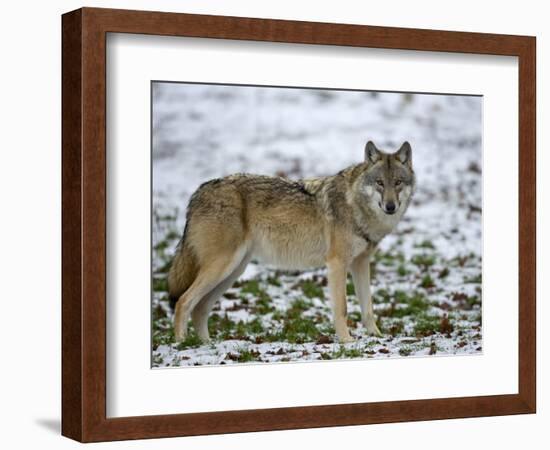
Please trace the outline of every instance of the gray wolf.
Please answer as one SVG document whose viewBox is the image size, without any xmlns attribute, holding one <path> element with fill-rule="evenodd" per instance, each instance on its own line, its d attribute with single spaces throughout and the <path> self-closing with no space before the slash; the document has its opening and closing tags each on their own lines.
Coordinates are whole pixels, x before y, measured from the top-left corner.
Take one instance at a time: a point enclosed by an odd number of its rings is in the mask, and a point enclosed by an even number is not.
<svg viewBox="0 0 550 450">
<path fill-rule="evenodd" d="M 335 330 L 340 342 L 353 341 L 347 326 L 346 275 L 351 272 L 362 315 L 362 323 L 368 334 L 380 336 L 373 310 L 370 289 L 369 260 L 380 241 L 396 227 L 409 205 L 415 186 L 411 146 L 407 141 L 394 153 L 382 152 L 370 140 L 364 148 L 364 161 L 347 168 L 332 176 L 294 181 L 285 178 L 245 174 L 236 174 L 206 182 L 193 194 L 188 205 L 186 226 L 168 275 L 169 294 L 175 305 L 174 328 L 176 341 L 186 339 L 188 322 L 191 317 L 200 340 L 209 341 L 207 321 L 214 304 L 242 273 L 252 258 L 283 269 L 300 270 L 326 266 Z"/>
</svg>

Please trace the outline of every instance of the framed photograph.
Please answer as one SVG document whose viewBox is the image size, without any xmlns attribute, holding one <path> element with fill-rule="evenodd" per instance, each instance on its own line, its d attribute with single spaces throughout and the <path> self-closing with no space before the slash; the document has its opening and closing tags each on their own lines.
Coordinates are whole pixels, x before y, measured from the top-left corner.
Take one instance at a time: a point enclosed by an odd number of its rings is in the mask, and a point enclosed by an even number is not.
<svg viewBox="0 0 550 450">
<path fill-rule="evenodd" d="M 86 442 L 531 413 L 536 411 L 535 37 L 151 12 L 85 8 L 63 15 L 63 165 L 62 434 Z"/>
</svg>

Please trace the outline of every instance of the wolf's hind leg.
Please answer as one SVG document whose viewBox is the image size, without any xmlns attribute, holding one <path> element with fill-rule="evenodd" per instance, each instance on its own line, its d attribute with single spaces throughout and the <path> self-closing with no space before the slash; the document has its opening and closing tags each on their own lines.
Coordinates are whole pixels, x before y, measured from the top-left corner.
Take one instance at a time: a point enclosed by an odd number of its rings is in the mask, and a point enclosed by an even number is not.
<svg viewBox="0 0 550 450">
<path fill-rule="evenodd" d="M 362 316 L 362 324 L 367 329 L 367 333 L 372 335 L 381 336 L 381 333 L 376 325 L 376 321 L 374 316 L 372 299 L 370 289 L 370 277 L 369 254 L 365 251 L 354 259 L 351 266 L 351 271 L 354 285 L 358 300 L 360 304 Z"/>
<path fill-rule="evenodd" d="M 231 287 L 236 280 L 244 271 L 250 260 L 250 256 L 246 255 L 234 271 L 226 278 L 222 281 L 196 305 L 191 314 L 193 323 L 198 335 L 203 342 L 207 342 L 210 338 L 208 328 L 208 318 L 211 311 L 215 304 L 227 289 Z"/>
<path fill-rule="evenodd" d="M 212 291 L 237 268 L 244 258 L 245 251 L 244 248 L 228 254 L 228 252 L 217 255 L 215 259 L 207 265 L 200 268 L 196 278 L 192 284 L 186 292 L 180 296 L 176 305 L 174 321 L 175 337 L 177 341 L 184 341 L 187 335 L 187 324 L 191 313 L 197 304 L 207 295 Z"/>
<path fill-rule="evenodd" d="M 353 339 L 349 332 L 347 324 L 346 282 L 347 270 L 344 262 L 339 260 L 332 260 L 327 262 L 328 274 L 328 282 L 333 308 L 334 322 L 335 330 L 340 342 L 344 343 L 353 341 Z"/>
</svg>

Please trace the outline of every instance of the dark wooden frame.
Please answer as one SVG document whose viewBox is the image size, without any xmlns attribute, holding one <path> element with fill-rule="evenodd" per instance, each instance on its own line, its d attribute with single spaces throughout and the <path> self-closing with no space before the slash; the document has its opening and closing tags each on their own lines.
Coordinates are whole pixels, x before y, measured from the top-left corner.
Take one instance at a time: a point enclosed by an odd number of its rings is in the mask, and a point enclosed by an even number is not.
<svg viewBox="0 0 550 450">
<path fill-rule="evenodd" d="M 84 442 L 303 428 L 531 413 L 536 411 L 536 297 L 535 284 L 536 244 L 535 65 L 535 37 L 350 25 L 122 10 L 84 8 L 63 15 L 62 20 L 62 320 L 62 435 Z M 106 418 L 106 56 L 106 32 L 350 46 L 427 51 L 517 56 L 519 60 L 519 204 L 521 212 L 519 229 L 519 394 L 283 408 L 253 410 L 114 418 Z"/>
</svg>

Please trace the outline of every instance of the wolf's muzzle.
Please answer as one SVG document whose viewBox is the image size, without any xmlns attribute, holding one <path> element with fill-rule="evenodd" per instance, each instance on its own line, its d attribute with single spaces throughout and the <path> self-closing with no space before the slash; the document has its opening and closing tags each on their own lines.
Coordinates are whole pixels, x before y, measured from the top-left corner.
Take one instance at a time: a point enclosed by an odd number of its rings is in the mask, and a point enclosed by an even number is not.
<svg viewBox="0 0 550 450">
<path fill-rule="evenodd" d="M 391 214 L 390 215 L 395 213 L 397 208 L 396 209 L 396 204 L 393 202 L 389 202 L 385 204 L 384 210 L 387 214 Z"/>
</svg>

